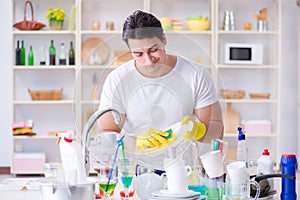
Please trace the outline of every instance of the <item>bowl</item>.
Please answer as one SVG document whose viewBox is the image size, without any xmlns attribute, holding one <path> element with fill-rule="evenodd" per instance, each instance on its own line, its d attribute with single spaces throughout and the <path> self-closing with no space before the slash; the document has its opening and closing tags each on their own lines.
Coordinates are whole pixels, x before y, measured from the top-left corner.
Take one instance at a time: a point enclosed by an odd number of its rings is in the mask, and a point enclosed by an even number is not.
<svg viewBox="0 0 300 200">
<path fill-rule="evenodd" d="M 269 99 L 270 97 L 270 93 L 249 93 L 250 98 L 253 99 Z"/>
<path fill-rule="evenodd" d="M 210 27 L 210 22 L 207 18 L 207 17 L 198 16 L 196 17 L 188 17 L 187 20 L 187 26 L 189 30 L 194 31 L 201 31 L 208 30 Z"/>
<path fill-rule="evenodd" d="M 226 99 L 242 99 L 245 95 L 245 91 L 243 90 L 232 90 L 222 89 L 221 92 L 222 97 Z"/>
</svg>

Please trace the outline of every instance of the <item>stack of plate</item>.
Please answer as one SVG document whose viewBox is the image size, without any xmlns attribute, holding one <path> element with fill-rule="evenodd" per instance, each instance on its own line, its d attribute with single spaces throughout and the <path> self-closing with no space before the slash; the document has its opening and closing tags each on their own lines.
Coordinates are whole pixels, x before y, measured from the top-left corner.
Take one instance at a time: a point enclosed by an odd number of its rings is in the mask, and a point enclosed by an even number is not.
<svg viewBox="0 0 300 200">
<path fill-rule="evenodd" d="M 167 190 L 162 190 L 154 192 L 151 195 L 150 200 L 174 200 L 178 199 L 187 200 L 194 200 L 205 199 L 205 196 L 200 196 L 200 193 L 189 190 L 185 193 L 175 194 L 177 193 L 171 193 Z"/>
</svg>

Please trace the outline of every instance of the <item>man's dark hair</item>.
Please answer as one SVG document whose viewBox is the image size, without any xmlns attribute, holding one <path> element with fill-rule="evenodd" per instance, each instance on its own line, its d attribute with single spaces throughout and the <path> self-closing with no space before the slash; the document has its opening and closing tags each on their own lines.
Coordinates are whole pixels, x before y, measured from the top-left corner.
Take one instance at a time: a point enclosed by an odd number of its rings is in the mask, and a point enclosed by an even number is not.
<svg viewBox="0 0 300 200">
<path fill-rule="evenodd" d="M 131 15 L 127 17 L 124 23 L 122 35 L 122 38 L 126 43 L 128 46 L 128 39 L 141 39 L 157 37 L 158 38 L 162 41 L 163 31 L 162 26 L 160 22 L 155 16 L 150 13 L 145 12 L 140 10 L 135 10 Z"/>
</svg>

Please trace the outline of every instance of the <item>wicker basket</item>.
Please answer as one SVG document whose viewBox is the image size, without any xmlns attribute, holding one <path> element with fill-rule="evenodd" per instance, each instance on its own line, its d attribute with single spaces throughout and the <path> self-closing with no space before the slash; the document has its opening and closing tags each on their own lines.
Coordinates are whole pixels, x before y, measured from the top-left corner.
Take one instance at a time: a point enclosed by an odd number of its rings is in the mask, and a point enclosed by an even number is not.
<svg viewBox="0 0 300 200">
<path fill-rule="evenodd" d="M 57 90 L 41 90 L 33 91 L 29 89 L 28 90 L 28 91 L 30 95 L 32 100 L 61 100 L 61 96 L 62 96 L 63 89 Z"/>
<path fill-rule="evenodd" d="M 244 98 L 245 95 L 245 91 L 243 90 L 228 90 L 222 89 L 221 92 L 221 96 L 222 94 L 223 98 L 228 99 L 240 99 Z"/>
</svg>

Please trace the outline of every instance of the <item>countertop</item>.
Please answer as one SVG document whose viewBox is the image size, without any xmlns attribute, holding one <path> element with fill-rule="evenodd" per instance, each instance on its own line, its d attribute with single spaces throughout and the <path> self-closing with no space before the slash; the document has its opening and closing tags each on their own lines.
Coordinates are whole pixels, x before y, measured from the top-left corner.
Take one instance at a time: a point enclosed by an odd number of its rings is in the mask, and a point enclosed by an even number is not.
<svg viewBox="0 0 300 200">
<path fill-rule="evenodd" d="M 40 178 L 32 177 L 6 177 L 1 181 L 0 188 L 0 199 L 3 200 L 22 200 L 20 199 L 29 200 L 41 200 L 41 195 L 39 190 L 39 186 L 40 185 L 36 184 L 36 180 Z M 275 178 L 274 181 L 275 189 L 277 190 L 277 194 L 275 195 L 271 198 L 261 198 L 264 199 L 280 199 L 281 187 L 281 178 Z M 298 196 L 300 196 L 300 188 L 299 173 L 297 173 L 296 189 L 297 191 Z M 121 199 L 117 196 L 118 192 L 116 192 L 115 191 L 115 197 L 113 197 L 113 200 L 118 200 Z M 140 199 L 136 196 L 135 195 L 134 200 L 138 200 Z M 117 188 L 116 187 L 116 191 L 119 189 Z"/>
</svg>

